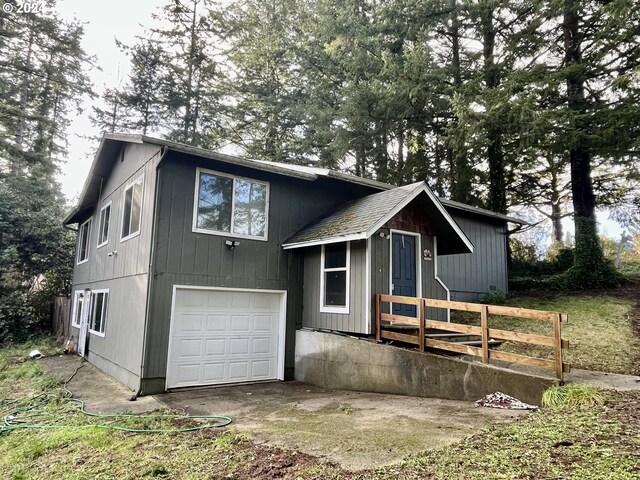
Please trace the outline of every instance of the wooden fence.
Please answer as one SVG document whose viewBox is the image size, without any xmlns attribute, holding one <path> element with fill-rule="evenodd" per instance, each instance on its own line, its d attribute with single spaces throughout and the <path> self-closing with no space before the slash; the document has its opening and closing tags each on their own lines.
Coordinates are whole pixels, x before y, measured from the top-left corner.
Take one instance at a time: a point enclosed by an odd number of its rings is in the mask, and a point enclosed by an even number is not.
<svg viewBox="0 0 640 480">
<path fill-rule="evenodd" d="M 556 377 L 562 382 L 564 373 L 570 372 L 570 365 L 563 362 L 563 350 L 568 349 L 570 343 L 561 337 L 561 324 L 568 321 L 568 316 L 563 313 L 510 307 L 400 296 L 376 294 L 376 341 L 391 340 L 417 345 L 422 353 L 427 347 L 436 349 L 481 357 L 484 364 L 488 363 L 491 359 L 521 364 L 555 371 Z M 553 326 L 553 336 L 545 336 L 514 331 L 490 328 L 488 322 L 488 315 L 496 315 L 539 320 L 551 322 Z M 552 360 L 499 351 L 489 348 L 490 339 L 518 342 L 533 345 L 547 346 L 554 348 L 554 359 Z M 425 311 L 428 307 L 480 313 L 480 326 L 469 325 L 425 319 Z M 481 337 L 482 346 L 478 347 L 451 342 L 440 339 L 428 338 L 426 329 L 439 330 Z M 397 303 L 415 305 L 417 310 L 417 317 L 413 317 L 384 313 L 382 308 L 384 303 Z M 397 326 L 414 328 L 415 333 L 402 333 L 397 331 Z"/>
<path fill-rule="evenodd" d="M 70 299 L 66 297 L 55 297 L 52 308 L 52 330 L 58 339 L 63 339 L 67 337 L 69 333 L 69 317 Z"/>
</svg>

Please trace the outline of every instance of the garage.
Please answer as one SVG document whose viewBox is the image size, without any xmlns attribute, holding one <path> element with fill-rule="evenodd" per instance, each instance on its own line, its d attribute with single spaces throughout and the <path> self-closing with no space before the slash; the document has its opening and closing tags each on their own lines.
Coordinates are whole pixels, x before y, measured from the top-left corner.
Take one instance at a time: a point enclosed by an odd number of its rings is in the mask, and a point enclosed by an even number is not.
<svg viewBox="0 0 640 480">
<path fill-rule="evenodd" d="M 281 291 L 175 286 L 173 293 L 166 385 L 166 389 L 183 387 L 227 384 L 284 379 L 284 345 L 286 292 Z"/>
</svg>

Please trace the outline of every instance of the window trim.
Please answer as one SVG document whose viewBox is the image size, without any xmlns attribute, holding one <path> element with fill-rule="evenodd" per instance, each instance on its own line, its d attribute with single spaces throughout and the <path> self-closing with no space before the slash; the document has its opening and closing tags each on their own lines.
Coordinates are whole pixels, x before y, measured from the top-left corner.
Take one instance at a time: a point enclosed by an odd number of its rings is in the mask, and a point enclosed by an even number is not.
<svg viewBox="0 0 640 480">
<path fill-rule="evenodd" d="M 122 197 L 122 206 L 120 227 L 120 243 L 121 243 L 137 236 L 141 233 L 143 217 L 144 193 L 144 172 L 134 180 L 125 186 Z M 133 187 L 139 183 L 141 184 L 140 217 L 139 226 L 137 231 L 133 233 L 130 232 L 126 237 L 122 237 L 122 227 L 124 226 L 125 208 L 125 204 L 126 194 L 129 189 Z M 131 216 L 129 221 L 131 223 Z"/>
<path fill-rule="evenodd" d="M 108 203 L 103 206 L 100 210 L 98 217 L 98 222 L 97 249 L 98 249 L 108 244 L 109 242 L 110 227 L 112 216 L 113 209 L 112 208 L 112 201 L 109 199 Z M 106 239 L 103 243 L 99 243 L 102 230 L 102 218 L 103 213 L 108 207 L 110 210 L 109 218 L 109 222 L 107 226 L 107 232 Z"/>
<path fill-rule="evenodd" d="M 350 310 L 350 285 L 351 267 L 350 256 L 351 244 L 350 240 L 345 242 L 335 242 L 338 243 L 345 243 L 346 247 L 346 254 L 345 267 L 325 268 L 325 244 L 321 245 L 320 266 L 320 313 L 330 313 L 349 314 Z M 334 271 L 346 271 L 345 288 L 345 306 L 329 306 L 325 305 L 325 273 Z"/>
<path fill-rule="evenodd" d="M 197 233 L 255 240 L 262 241 L 268 241 L 269 214 L 270 192 L 270 182 L 224 173 L 213 170 L 197 167 L 196 169 L 193 210 L 192 227 L 192 232 Z M 203 173 L 229 178 L 233 180 L 232 191 L 230 232 L 224 232 L 200 228 L 197 226 L 200 182 L 200 175 Z M 235 184 L 236 180 L 242 180 L 263 185 L 266 187 L 265 209 L 265 228 L 263 236 L 240 234 L 233 233 L 235 206 Z"/>
<path fill-rule="evenodd" d="M 90 334 L 98 336 L 104 338 L 106 333 L 106 323 L 108 316 L 108 307 L 110 294 L 109 293 L 109 289 L 96 289 L 91 291 L 90 300 L 90 313 L 88 321 L 88 330 Z M 99 293 L 106 294 L 106 302 L 103 303 L 102 332 L 93 329 L 95 311 L 94 310 L 94 305 L 97 299 Z"/>
<path fill-rule="evenodd" d="M 74 291 L 73 298 L 72 314 L 71 321 L 71 326 L 75 328 L 81 328 L 81 322 L 76 323 L 75 321 L 81 311 L 79 313 L 78 310 L 79 305 L 78 301 L 81 294 L 85 295 L 83 289 Z"/>
<path fill-rule="evenodd" d="M 76 264 L 79 265 L 86 263 L 89 259 L 91 226 L 92 218 L 91 217 L 81 224 L 78 229 L 78 239 L 76 257 Z M 80 260 L 81 250 L 81 232 L 83 227 L 88 224 L 87 228 L 86 253 L 86 258 Z"/>
</svg>

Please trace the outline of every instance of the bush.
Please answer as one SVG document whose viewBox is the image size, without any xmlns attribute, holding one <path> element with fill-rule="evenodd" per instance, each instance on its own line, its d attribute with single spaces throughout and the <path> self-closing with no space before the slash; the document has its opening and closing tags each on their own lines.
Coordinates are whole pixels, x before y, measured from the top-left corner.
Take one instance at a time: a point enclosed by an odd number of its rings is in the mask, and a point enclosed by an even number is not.
<svg viewBox="0 0 640 480">
<path fill-rule="evenodd" d="M 604 399 L 599 389 L 593 386 L 580 384 L 566 386 L 555 386 L 551 387 L 544 392 L 542 399 L 542 406 L 548 408 L 571 408 L 592 407 L 604 404 Z"/>
<path fill-rule="evenodd" d="M 494 305 L 504 305 L 507 300 L 507 295 L 503 292 L 498 290 L 496 291 L 489 291 L 484 294 L 483 303 Z"/>
</svg>

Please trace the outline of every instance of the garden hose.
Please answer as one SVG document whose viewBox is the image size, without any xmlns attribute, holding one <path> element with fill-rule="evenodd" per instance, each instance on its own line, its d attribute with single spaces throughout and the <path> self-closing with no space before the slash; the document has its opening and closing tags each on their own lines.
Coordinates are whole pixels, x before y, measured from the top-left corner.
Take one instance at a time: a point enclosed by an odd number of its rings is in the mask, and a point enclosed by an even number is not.
<svg viewBox="0 0 640 480">
<path fill-rule="evenodd" d="M 24 415 L 46 405 L 57 396 L 43 393 L 32 397 L 24 402 L 20 400 L 10 400 L 0 403 L 0 412 L 4 413 L 0 427 L 0 435 L 19 429 L 51 429 L 74 428 L 98 428 L 133 433 L 177 433 L 190 432 L 213 428 L 219 428 L 232 424 L 232 418 L 222 415 L 185 415 L 163 414 L 129 414 L 125 413 L 105 414 L 90 412 L 85 409 L 85 401 L 73 398 L 73 394 L 68 390 L 66 386 L 76 374 L 83 365 L 80 365 L 73 374 L 64 384 L 63 390 L 64 398 L 79 405 L 79 411 L 86 416 L 99 419 L 133 418 L 137 419 L 160 420 L 164 419 L 173 420 L 198 420 L 217 421 L 189 427 L 167 429 L 163 428 L 134 428 L 102 423 L 82 425 L 54 424 L 42 423 L 30 423 L 22 419 L 29 417 Z M 32 402 L 43 399 L 34 404 Z M 17 406 L 17 404 L 26 405 L 27 406 Z"/>
</svg>

